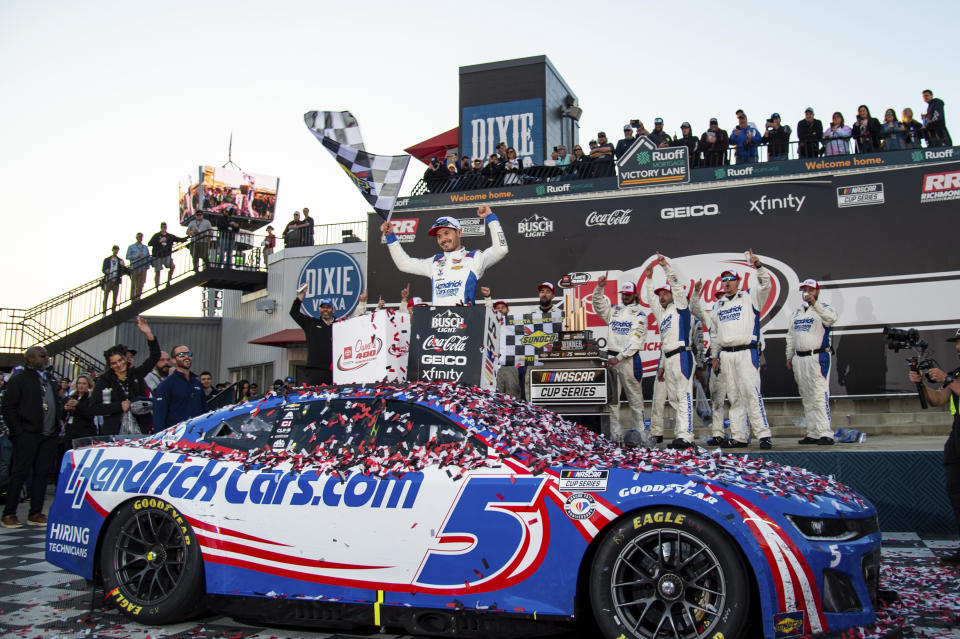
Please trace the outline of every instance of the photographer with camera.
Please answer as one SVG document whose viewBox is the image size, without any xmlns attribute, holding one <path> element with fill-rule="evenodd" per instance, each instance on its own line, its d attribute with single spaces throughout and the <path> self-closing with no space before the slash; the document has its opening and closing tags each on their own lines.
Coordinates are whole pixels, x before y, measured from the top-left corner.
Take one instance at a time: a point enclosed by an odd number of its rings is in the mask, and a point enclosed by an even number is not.
<svg viewBox="0 0 960 639">
<path fill-rule="evenodd" d="M 781 118 L 779 113 L 773 113 L 770 118 L 766 122 L 766 130 L 761 141 L 768 146 L 767 156 L 768 161 L 788 160 L 788 156 L 789 140 L 792 132 L 789 126 L 781 125 Z"/>
<path fill-rule="evenodd" d="M 949 403 L 950 411 L 953 416 L 952 430 L 944 446 L 944 461 L 946 480 L 946 491 L 954 512 L 955 521 L 960 528 L 960 367 L 948 373 L 935 367 L 927 370 L 927 376 L 932 382 L 942 385 L 937 389 L 933 389 L 923 384 L 923 376 L 920 371 L 911 369 L 909 376 L 910 381 L 918 384 L 927 403 L 933 406 L 939 406 Z M 960 566 L 960 548 L 951 555 L 941 558 L 941 563 Z M 954 343 L 958 358 L 960 356 L 960 328 L 955 335 L 946 341 Z"/>
<path fill-rule="evenodd" d="M 789 324 L 786 340 L 786 367 L 793 372 L 800 392 L 806 423 L 806 435 L 797 443 L 806 444 L 833 445 L 834 441 L 830 418 L 829 395 L 829 382 L 832 349 L 830 339 L 831 328 L 838 316 L 836 311 L 829 306 L 819 301 L 819 285 L 816 280 L 806 279 L 799 286 L 803 302 L 801 307 L 794 311 Z"/>
</svg>

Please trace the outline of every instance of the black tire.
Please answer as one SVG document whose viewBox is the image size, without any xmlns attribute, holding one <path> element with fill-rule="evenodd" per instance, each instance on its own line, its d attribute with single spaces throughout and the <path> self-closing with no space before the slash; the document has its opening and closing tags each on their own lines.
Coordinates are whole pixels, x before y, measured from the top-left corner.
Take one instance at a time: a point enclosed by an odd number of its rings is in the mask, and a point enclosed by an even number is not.
<svg viewBox="0 0 960 639">
<path fill-rule="evenodd" d="M 187 620 L 202 611 L 205 588 L 202 561 L 198 542 L 188 522 L 172 505 L 155 497 L 141 497 L 122 505 L 108 527 L 101 546 L 100 567 L 106 596 L 127 618 L 146 624 L 164 624 Z"/>
<path fill-rule="evenodd" d="M 750 584 L 742 555 L 727 535 L 707 519 L 689 511 L 671 508 L 654 508 L 630 514 L 606 531 L 592 563 L 589 581 L 591 603 L 596 621 L 604 636 L 611 639 L 620 637 L 650 639 L 661 636 L 679 639 L 721 638 L 734 639 L 742 636 L 749 617 L 751 599 Z"/>
</svg>

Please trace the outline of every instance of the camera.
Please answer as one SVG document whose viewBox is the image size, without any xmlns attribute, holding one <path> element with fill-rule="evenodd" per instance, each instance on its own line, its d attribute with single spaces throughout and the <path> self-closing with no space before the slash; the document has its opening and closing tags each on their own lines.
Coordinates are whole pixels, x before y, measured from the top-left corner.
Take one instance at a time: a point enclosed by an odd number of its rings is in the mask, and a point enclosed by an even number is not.
<svg viewBox="0 0 960 639">
<path fill-rule="evenodd" d="M 558 146 L 554 146 L 553 149 L 554 152 L 559 152 L 559 148 Z"/>
<path fill-rule="evenodd" d="M 638 119 L 631 119 L 630 122 L 630 126 L 637 128 L 640 126 L 640 120 Z"/>
<path fill-rule="evenodd" d="M 888 326 L 882 330 L 887 342 L 888 349 L 898 352 L 903 349 L 911 349 L 915 352 L 914 356 L 906 358 L 909 367 L 912 372 L 928 371 L 938 366 L 936 361 L 925 354 L 929 345 L 927 341 L 920 338 L 919 332 L 916 328 L 899 329 Z M 922 409 L 928 408 L 921 382 L 917 382 L 917 388 Z M 926 372 L 927 380 L 933 381 L 929 376 Z"/>
</svg>

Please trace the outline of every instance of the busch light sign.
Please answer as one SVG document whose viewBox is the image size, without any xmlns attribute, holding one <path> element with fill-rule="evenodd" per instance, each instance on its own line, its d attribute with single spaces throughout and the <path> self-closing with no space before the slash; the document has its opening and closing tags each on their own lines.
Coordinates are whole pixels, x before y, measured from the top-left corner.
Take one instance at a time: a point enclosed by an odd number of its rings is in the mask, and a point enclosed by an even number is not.
<svg viewBox="0 0 960 639">
<path fill-rule="evenodd" d="M 364 289 L 364 278 L 360 265 L 351 254 L 335 249 L 328 249 L 318 253 L 308 260 L 300 270 L 297 287 L 307 286 L 302 305 L 303 312 L 312 317 L 320 319 L 320 304 L 326 300 L 333 306 L 335 319 L 339 319 L 350 315 L 354 310 Z"/>
<path fill-rule="evenodd" d="M 541 98 L 466 107 L 462 109 L 460 132 L 461 136 L 460 145 L 461 155 L 485 159 L 496 152 L 496 147 L 501 141 L 515 149 L 518 157 L 523 157 L 525 164 L 542 164 L 544 159 L 543 141 L 544 137 L 543 102 Z"/>
</svg>

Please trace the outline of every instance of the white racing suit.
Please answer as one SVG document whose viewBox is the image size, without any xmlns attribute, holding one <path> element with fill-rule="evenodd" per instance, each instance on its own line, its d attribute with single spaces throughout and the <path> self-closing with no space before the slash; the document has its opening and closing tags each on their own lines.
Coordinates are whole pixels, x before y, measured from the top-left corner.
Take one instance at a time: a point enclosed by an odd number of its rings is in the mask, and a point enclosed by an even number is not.
<svg viewBox="0 0 960 639">
<path fill-rule="evenodd" d="M 664 379 L 663 384 L 666 400 L 674 410 L 675 415 L 674 436 L 688 442 L 693 442 L 693 377 L 695 370 L 695 359 L 691 348 L 692 318 L 684 288 L 669 264 L 664 270 L 673 295 L 673 302 L 664 309 L 654 294 L 652 278 L 646 278 L 646 291 L 652 312 L 658 321 L 661 344 L 660 366 L 663 370 Z M 663 425 L 661 416 L 659 427 L 655 429 L 651 420 L 651 435 L 662 435 Z M 654 390 L 654 406 L 658 399 Z"/>
<path fill-rule="evenodd" d="M 800 392 L 806 420 L 806 436 L 812 438 L 833 437 L 829 403 L 829 379 L 832 360 L 830 339 L 831 327 L 837 320 L 837 312 L 828 305 L 816 301 L 812 306 L 804 302 L 802 307 L 797 309 L 790 320 L 786 340 L 786 356 L 791 365 Z"/>
<path fill-rule="evenodd" d="M 407 255 L 395 234 L 387 234 L 386 239 L 389 252 L 398 269 L 403 272 L 432 278 L 432 306 L 449 306 L 474 304 L 476 296 L 477 282 L 488 268 L 502 259 L 508 252 L 507 243 L 500 222 L 494 213 L 489 213 L 485 219 L 494 243 L 489 249 L 469 251 L 462 247 L 454 251 L 437 254 L 430 258 L 412 258 Z"/>
<path fill-rule="evenodd" d="M 643 375 L 641 353 L 647 330 L 647 319 L 639 304 L 621 305 L 612 307 L 604 294 L 602 288 L 598 286 L 593 293 L 592 302 L 594 311 L 608 324 L 610 330 L 607 345 L 608 352 L 620 361 L 609 370 L 613 381 L 611 395 L 608 399 L 607 409 L 610 415 L 610 438 L 615 441 L 622 441 L 624 432 L 619 418 L 620 392 L 621 386 L 626 394 L 631 413 L 631 428 L 639 432 L 643 432 L 643 394 L 641 382 Z"/>
<path fill-rule="evenodd" d="M 716 333 L 711 332 L 711 354 L 719 357 L 723 380 L 731 405 L 730 412 L 731 436 L 735 441 L 748 442 L 747 423 L 748 415 L 755 438 L 763 438 L 771 436 L 761 392 L 761 382 L 759 374 L 760 336 L 760 310 L 766 301 L 771 289 L 769 273 L 761 265 L 756 272 L 759 286 L 749 291 L 739 291 L 731 298 L 723 296 L 715 303 L 712 314 L 712 326 L 716 326 Z"/>
<path fill-rule="evenodd" d="M 725 386 L 722 376 L 722 369 L 718 372 L 713 372 L 712 361 L 707 361 L 705 367 L 705 374 L 709 376 L 708 387 L 711 399 L 711 437 L 724 437 L 724 430 L 723 423 L 726 411 L 725 404 L 727 395 Z M 706 315 L 702 308 L 700 297 L 694 295 L 690 306 L 692 314 L 706 326 L 710 335 L 711 350 L 717 338 L 717 329 L 713 322 L 713 315 Z"/>
</svg>

